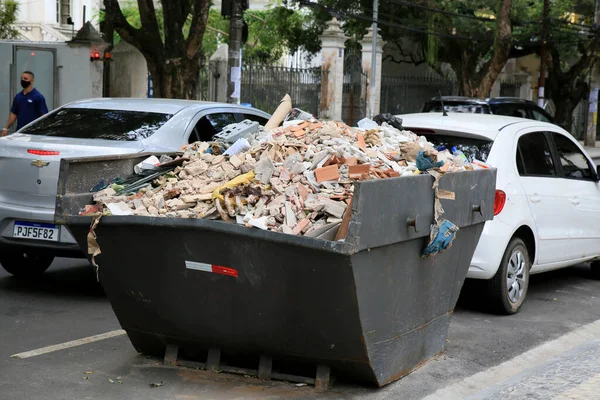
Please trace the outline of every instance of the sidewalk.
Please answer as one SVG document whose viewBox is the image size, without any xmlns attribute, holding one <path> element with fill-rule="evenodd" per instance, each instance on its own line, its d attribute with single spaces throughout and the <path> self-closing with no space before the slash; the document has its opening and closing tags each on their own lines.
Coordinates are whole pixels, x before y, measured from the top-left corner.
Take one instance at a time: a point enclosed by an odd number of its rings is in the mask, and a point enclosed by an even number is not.
<svg viewBox="0 0 600 400">
<path fill-rule="evenodd" d="M 426 400 L 450 399 L 474 400 L 535 399 L 574 400 L 584 400 L 600 399 L 600 320 L 577 329 L 561 337 L 529 351 L 496 367 L 491 368 L 445 388 L 427 397 Z"/>
</svg>

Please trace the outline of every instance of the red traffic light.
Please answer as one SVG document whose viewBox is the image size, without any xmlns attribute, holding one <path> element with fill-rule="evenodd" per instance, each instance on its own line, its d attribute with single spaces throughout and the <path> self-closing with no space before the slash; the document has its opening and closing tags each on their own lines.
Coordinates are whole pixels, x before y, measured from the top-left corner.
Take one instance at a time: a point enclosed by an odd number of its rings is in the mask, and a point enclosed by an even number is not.
<svg viewBox="0 0 600 400">
<path fill-rule="evenodd" d="M 98 51 L 94 52 L 90 52 L 90 61 L 93 61 L 100 60 L 101 56 L 100 52 L 96 52 Z"/>
</svg>

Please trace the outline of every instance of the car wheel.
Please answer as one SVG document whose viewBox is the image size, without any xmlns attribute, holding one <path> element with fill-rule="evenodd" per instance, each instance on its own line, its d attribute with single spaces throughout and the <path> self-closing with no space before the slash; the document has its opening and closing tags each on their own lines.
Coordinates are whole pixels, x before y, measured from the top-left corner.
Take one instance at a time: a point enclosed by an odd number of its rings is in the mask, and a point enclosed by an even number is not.
<svg viewBox="0 0 600 400">
<path fill-rule="evenodd" d="M 34 252 L 3 252 L 0 256 L 0 264 L 6 271 L 15 276 L 20 277 L 34 277 L 43 274 L 49 267 L 54 260 L 54 256 L 41 254 Z"/>
<path fill-rule="evenodd" d="M 529 272 L 531 264 L 527 248 L 522 239 L 518 238 L 514 238 L 509 244 L 502 259 L 501 264 L 496 274 L 489 282 L 488 292 L 492 301 L 491 306 L 494 311 L 504 314 L 514 314 L 518 312 L 524 301 L 527 293 L 529 281 Z"/>
<path fill-rule="evenodd" d="M 596 280 L 600 280 L 600 261 L 595 261 L 590 264 L 592 278 Z"/>
</svg>

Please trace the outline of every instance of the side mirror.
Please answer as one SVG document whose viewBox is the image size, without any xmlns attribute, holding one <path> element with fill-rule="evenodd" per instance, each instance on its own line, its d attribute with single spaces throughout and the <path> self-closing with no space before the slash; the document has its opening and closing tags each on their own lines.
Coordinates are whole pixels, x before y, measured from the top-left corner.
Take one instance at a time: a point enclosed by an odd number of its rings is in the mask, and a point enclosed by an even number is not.
<svg viewBox="0 0 600 400">
<path fill-rule="evenodd" d="M 600 165 L 597 165 L 596 168 L 596 174 L 597 172 L 596 180 L 600 182 Z"/>
</svg>

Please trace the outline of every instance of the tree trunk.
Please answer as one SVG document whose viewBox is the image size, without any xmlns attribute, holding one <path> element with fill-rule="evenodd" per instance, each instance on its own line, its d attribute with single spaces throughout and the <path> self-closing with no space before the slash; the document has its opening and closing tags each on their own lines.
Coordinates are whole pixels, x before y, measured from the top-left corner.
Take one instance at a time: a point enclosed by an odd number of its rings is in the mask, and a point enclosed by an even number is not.
<svg viewBox="0 0 600 400">
<path fill-rule="evenodd" d="M 508 60 L 512 45 L 512 28 L 510 16 L 512 5 L 512 0 L 499 0 L 498 8 L 495 38 L 490 59 L 482 65 L 478 65 L 481 54 L 486 54 L 490 43 L 484 43 L 477 47 L 478 51 L 467 49 L 461 44 L 461 39 L 457 39 L 446 55 L 450 58 L 449 62 L 456 75 L 460 95 L 470 97 L 478 97 L 482 98 L 489 97 L 492 88 L 500 73 Z"/>
<path fill-rule="evenodd" d="M 499 4 L 497 18 L 496 32 L 492 56 L 489 61 L 485 63 L 477 73 L 473 87 L 476 88 L 474 94 L 477 97 L 489 97 L 492 88 L 500 73 L 508 60 L 510 51 L 512 47 L 512 28 L 510 14 L 512 6 L 512 0 L 499 0 Z"/>
<path fill-rule="evenodd" d="M 572 115 L 575 108 L 577 104 L 573 105 L 574 103 L 571 98 L 567 96 L 556 98 L 555 99 L 553 95 L 552 99 L 554 102 L 556 107 L 555 118 L 555 122 L 566 130 L 570 131 L 572 126 Z"/>
<path fill-rule="evenodd" d="M 210 0 L 161 0 L 164 23 L 164 39 L 161 35 L 155 8 L 155 0 L 137 0 L 142 27 L 137 29 L 130 25 L 123 15 L 117 0 L 104 0 L 107 16 L 113 20 L 115 29 L 123 39 L 138 49 L 145 57 L 153 85 L 154 97 L 169 98 L 194 99 L 197 93 L 197 87 L 199 75 L 202 40 L 207 23 L 210 5 Z M 184 37 L 183 28 L 191 12 L 192 19 L 188 37 Z"/>
<path fill-rule="evenodd" d="M 476 97 L 475 89 L 479 83 L 473 81 L 476 77 L 474 65 L 477 62 L 473 60 L 471 54 L 467 51 L 461 49 L 459 57 L 450 65 L 455 72 L 457 78 L 458 90 L 458 94 L 461 96 L 472 97 Z"/>
<path fill-rule="evenodd" d="M 573 118 L 573 113 L 580 101 L 588 97 L 589 91 L 589 87 L 585 80 L 585 74 L 575 79 L 575 84 L 573 84 L 573 77 L 564 73 L 556 74 L 551 71 L 547 81 L 550 91 L 549 96 L 554 102 L 556 109 L 554 118 L 556 123 L 565 129 L 570 132 L 572 128 Z"/>
<path fill-rule="evenodd" d="M 551 52 L 551 62 L 549 65 L 549 74 L 546 83 L 546 87 L 549 92 L 549 96 L 553 101 L 556 107 L 555 118 L 555 122 L 566 130 L 571 131 L 573 118 L 572 114 L 580 101 L 588 97 L 590 88 L 586 81 L 586 77 L 598 58 L 597 52 L 598 38 L 595 38 L 584 50 L 581 56 L 577 62 L 571 65 L 568 71 L 562 71 L 561 66 L 560 54 L 556 48 L 553 48 Z"/>
<path fill-rule="evenodd" d="M 191 60 L 181 60 L 172 61 L 168 60 L 156 61 L 152 58 L 147 58 L 148 69 L 152 78 L 153 88 L 153 97 L 162 98 L 195 99 L 197 95 L 198 78 L 200 70 L 200 62 L 198 57 Z"/>
</svg>

